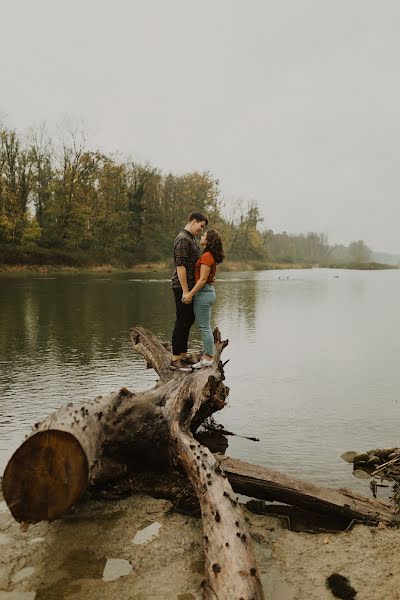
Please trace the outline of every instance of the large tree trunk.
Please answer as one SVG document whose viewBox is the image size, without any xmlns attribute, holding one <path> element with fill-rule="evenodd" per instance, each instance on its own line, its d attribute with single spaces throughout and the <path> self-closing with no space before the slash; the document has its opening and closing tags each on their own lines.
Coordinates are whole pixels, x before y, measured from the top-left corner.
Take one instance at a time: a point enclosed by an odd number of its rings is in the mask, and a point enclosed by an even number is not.
<svg viewBox="0 0 400 600">
<path fill-rule="evenodd" d="M 238 460 L 215 456 L 195 439 L 192 435 L 206 418 L 224 407 L 229 389 L 223 384 L 224 376 L 220 355 L 227 343 L 222 341 L 219 332 L 215 332 L 216 361 L 214 366 L 189 374 L 169 370 L 170 352 L 153 334 L 137 325 L 130 333 L 133 346 L 159 374 L 159 380 L 152 390 L 135 394 L 124 388 L 119 391 L 83 404 L 68 404 L 34 427 L 32 432 L 12 457 L 6 468 L 3 479 L 4 497 L 14 517 L 19 521 L 34 522 L 58 518 L 73 506 L 90 483 L 109 480 L 128 470 L 139 467 L 166 468 L 172 461 L 180 465 L 190 480 L 199 500 L 203 521 L 206 576 L 203 589 L 204 598 L 237 599 L 264 598 L 244 518 L 232 489 L 250 496 L 270 500 L 276 500 L 322 512 L 331 512 L 354 519 L 370 522 L 398 520 L 389 504 L 368 499 L 347 490 L 331 490 L 290 478 L 275 471 L 251 465 Z"/>
<path fill-rule="evenodd" d="M 13 515 L 18 521 L 33 522 L 56 519 L 64 514 L 74 505 L 89 484 L 99 479 L 109 479 L 111 473 L 125 471 L 129 462 L 151 460 L 151 455 L 158 456 L 165 461 L 168 438 L 167 424 L 162 417 L 159 394 L 152 391 L 135 395 L 125 389 L 121 390 L 84 404 L 69 404 L 35 425 L 32 432 L 11 458 L 4 473 L 3 482 L 3 494 Z"/>
<path fill-rule="evenodd" d="M 184 468 L 199 498 L 203 524 L 206 579 L 204 583 L 203 594 L 204 598 L 249 599 L 260 599 L 264 597 L 245 521 L 237 500 L 225 475 L 212 453 L 193 438 L 191 428 L 195 430 L 207 416 L 224 406 L 228 390 L 223 383 L 223 368 L 219 358 L 227 342 L 222 341 L 218 329 L 214 333 L 216 350 L 215 363 L 219 366 L 203 369 L 194 375 L 177 374 L 173 379 L 177 381 L 166 400 L 164 415 L 168 424 L 171 437 L 173 455 Z M 136 328 L 133 332 L 134 346 L 160 374 L 161 381 L 165 377 L 170 380 L 171 376 L 168 366 L 170 356 L 154 337 L 149 339 L 148 332 L 143 336 L 143 330 Z"/>
<path fill-rule="evenodd" d="M 19 521 L 32 522 L 59 517 L 73 506 L 90 482 L 109 477 L 116 467 L 127 469 L 139 461 L 166 462 L 169 456 L 183 467 L 198 495 L 203 519 L 205 564 L 204 598 L 239 599 L 263 599 L 263 594 L 245 521 L 229 482 L 211 452 L 196 441 L 192 434 L 206 417 L 223 408 L 229 390 L 223 383 L 224 376 L 220 356 L 227 343 L 222 341 L 219 332 L 215 331 L 216 360 L 214 366 L 189 374 L 169 370 L 170 352 L 153 334 L 137 325 L 131 332 L 133 346 L 157 372 L 160 378 L 154 389 L 136 395 L 124 389 L 84 404 L 70 404 L 58 410 L 42 422 L 36 424 L 31 434 L 15 453 L 6 467 L 3 479 L 3 491 L 5 499 L 14 517 Z"/>
</svg>

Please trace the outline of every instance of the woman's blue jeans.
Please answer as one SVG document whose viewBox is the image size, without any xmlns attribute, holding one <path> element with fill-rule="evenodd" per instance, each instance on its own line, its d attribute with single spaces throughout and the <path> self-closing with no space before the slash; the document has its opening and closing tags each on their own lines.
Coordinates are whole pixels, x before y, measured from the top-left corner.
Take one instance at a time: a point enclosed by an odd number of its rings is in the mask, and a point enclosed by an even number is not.
<svg viewBox="0 0 400 600">
<path fill-rule="evenodd" d="M 207 284 L 193 297 L 193 305 L 197 326 L 198 326 L 202 336 L 204 354 L 213 356 L 215 352 L 214 347 L 214 339 L 211 327 L 211 310 L 216 298 L 215 290 L 213 285 Z"/>
</svg>

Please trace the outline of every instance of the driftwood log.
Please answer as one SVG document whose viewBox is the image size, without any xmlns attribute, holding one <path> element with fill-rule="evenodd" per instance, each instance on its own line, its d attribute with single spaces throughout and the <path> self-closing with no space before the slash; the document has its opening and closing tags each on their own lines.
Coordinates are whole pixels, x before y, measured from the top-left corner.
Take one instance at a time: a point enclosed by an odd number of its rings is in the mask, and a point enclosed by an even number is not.
<svg viewBox="0 0 400 600">
<path fill-rule="evenodd" d="M 266 501 L 275 501 L 294 506 L 321 514 L 330 514 L 370 524 L 385 523 L 400 523 L 400 517 L 396 515 L 395 507 L 392 503 L 367 497 L 348 489 L 333 489 L 320 486 L 285 475 L 277 471 L 221 455 L 217 455 L 234 491 Z"/>
<path fill-rule="evenodd" d="M 312 510 L 319 514 L 332 514 L 370 523 L 398 521 L 393 507 L 388 503 L 367 498 L 348 490 L 332 490 L 288 477 L 278 472 L 212 453 L 192 436 L 206 418 L 224 407 L 229 390 L 224 384 L 224 374 L 220 356 L 227 342 L 222 340 L 219 331 L 215 331 L 216 362 L 214 366 L 189 374 L 169 370 L 170 351 L 150 332 L 138 326 L 131 330 L 132 345 L 160 376 L 154 389 L 135 394 L 125 388 L 87 403 L 69 404 L 35 425 L 31 433 L 9 461 L 3 477 L 3 495 L 14 517 L 19 521 L 30 523 L 58 518 L 72 508 L 88 485 L 109 481 L 138 468 L 165 469 L 173 463 L 182 467 L 198 497 L 203 520 L 205 565 L 204 598 L 235 599 L 262 599 L 263 594 L 245 521 L 233 491 L 264 500 L 277 501 Z"/>
<path fill-rule="evenodd" d="M 220 356 L 228 341 L 222 341 L 218 329 L 214 332 L 216 355 L 215 365 L 190 374 L 170 371 L 169 367 L 170 351 L 150 332 L 137 325 L 131 332 L 131 340 L 134 347 L 158 373 L 159 381 L 152 390 L 136 394 L 124 389 L 84 404 L 69 404 L 35 425 L 32 432 L 10 459 L 3 476 L 3 495 L 12 513 L 18 521 L 31 522 L 56 519 L 69 510 L 77 501 L 89 483 L 108 479 L 140 462 L 161 465 L 171 459 L 182 466 L 198 496 L 203 522 L 205 565 L 204 598 L 256 600 L 264 597 L 245 519 L 227 478 L 213 454 L 193 438 L 192 434 L 206 418 L 224 406 L 229 390 L 223 383 L 224 377 Z"/>
</svg>

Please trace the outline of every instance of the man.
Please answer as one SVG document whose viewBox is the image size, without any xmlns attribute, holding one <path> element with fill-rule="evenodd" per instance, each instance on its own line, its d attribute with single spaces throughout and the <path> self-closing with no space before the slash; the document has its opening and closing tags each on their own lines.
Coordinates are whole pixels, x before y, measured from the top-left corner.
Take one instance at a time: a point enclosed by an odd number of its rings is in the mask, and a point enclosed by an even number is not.
<svg viewBox="0 0 400 600">
<path fill-rule="evenodd" d="M 194 237 L 201 234 L 208 223 L 206 216 L 200 212 L 194 210 L 189 216 L 186 226 L 177 236 L 174 243 L 174 262 L 175 268 L 172 280 L 172 286 L 176 307 L 176 319 L 172 339 L 172 349 L 173 355 L 170 365 L 171 369 L 188 372 L 192 370 L 191 365 L 194 361 L 187 355 L 188 343 L 190 329 L 195 320 L 192 302 L 186 305 L 182 300 L 183 296 L 189 292 L 194 286 L 194 267 L 200 255 L 200 249 Z"/>
</svg>

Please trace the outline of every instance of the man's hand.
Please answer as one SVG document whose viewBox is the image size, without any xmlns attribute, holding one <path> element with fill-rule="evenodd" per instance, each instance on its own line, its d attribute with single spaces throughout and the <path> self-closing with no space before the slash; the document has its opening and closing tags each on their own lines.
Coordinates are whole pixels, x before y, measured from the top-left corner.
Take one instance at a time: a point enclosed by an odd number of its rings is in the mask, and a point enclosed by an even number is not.
<svg viewBox="0 0 400 600">
<path fill-rule="evenodd" d="M 193 297 L 191 293 L 189 292 L 184 292 L 182 296 L 182 302 L 186 304 L 192 303 Z"/>
</svg>

